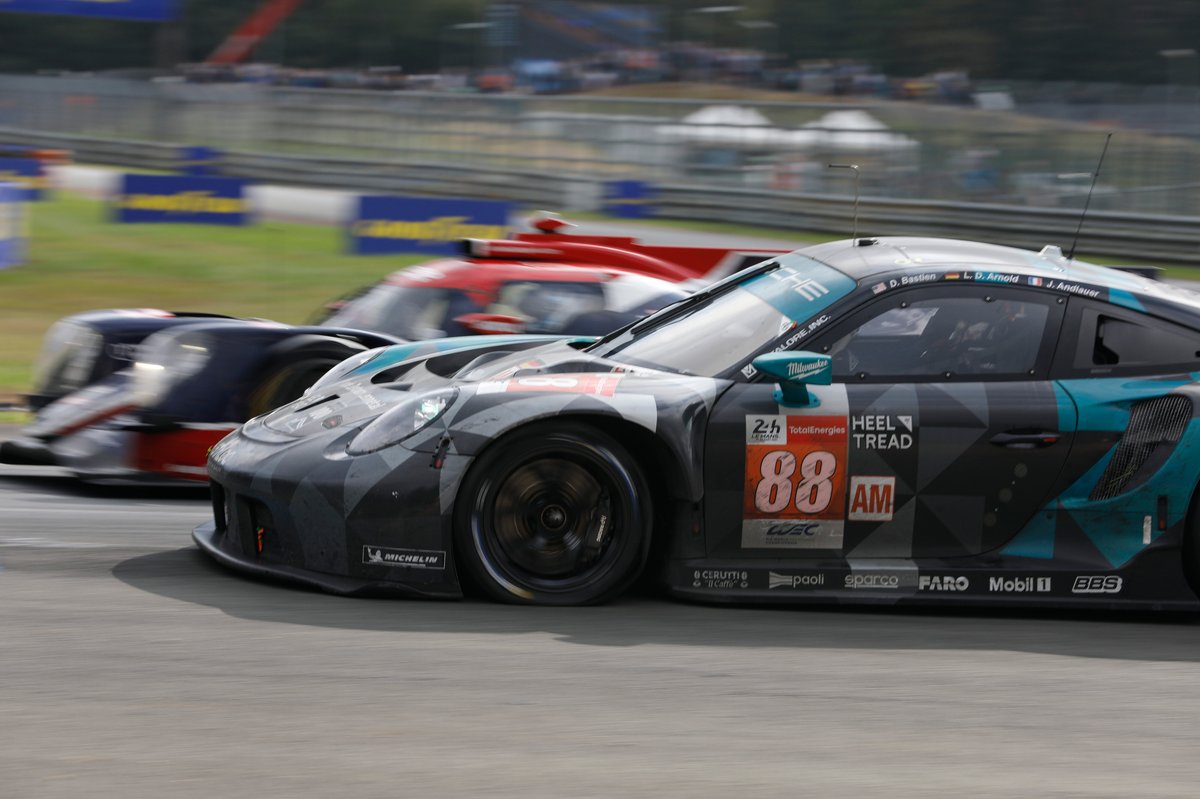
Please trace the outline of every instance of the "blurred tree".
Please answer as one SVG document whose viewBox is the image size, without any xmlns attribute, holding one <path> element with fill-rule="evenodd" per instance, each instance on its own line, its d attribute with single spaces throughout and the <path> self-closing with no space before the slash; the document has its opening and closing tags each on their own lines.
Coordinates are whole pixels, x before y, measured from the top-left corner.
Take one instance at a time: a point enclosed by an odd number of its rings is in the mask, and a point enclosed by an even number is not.
<svg viewBox="0 0 1200 799">
<path fill-rule="evenodd" d="M 608 0 L 661 8 L 667 41 L 691 40 L 731 47 L 777 42 L 789 60 L 846 58 L 864 61 L 893 76 L 914 76 L 945 69 L 968 69 L 974 78 L 996 78 L 1163 83 L 1169 69 L 1159 51 L 1196 47 L 1200 37 L 1200 4 L 1192 0 L 1090 0 L 1085 5 L 1073 0 L 683 0 Z M 256 59 L 304 67 L 399 65 L 410 71 L 435 70 L 445 45 L 462 48 L 447 31 L 452 25 L 486 20 L 488 0 L 306 0 L 289 20 L 259 46 Z M 154 65 L 158 25 L 0 12 L 0 70 L 27 72 L 42 69 L 99 70 Z M 262 0 L 179 0 L 184 14 L 177 24 L 186 60 L 202 61 Z M 698 9 L 722 5 L 741 7 L 736 12 L 704 13 Z M 741 25 L 745 22 L 771 22 L 775 27 Z"/>
</svg>

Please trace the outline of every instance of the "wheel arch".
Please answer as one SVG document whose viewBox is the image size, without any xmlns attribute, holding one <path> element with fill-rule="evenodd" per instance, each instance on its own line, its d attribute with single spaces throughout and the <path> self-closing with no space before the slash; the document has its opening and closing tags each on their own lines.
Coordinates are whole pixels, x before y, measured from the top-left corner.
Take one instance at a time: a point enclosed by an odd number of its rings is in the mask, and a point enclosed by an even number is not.
<svg viewBox="0 0 1200 799">
<path fill-rule="evenodd" d="M 619 442 L 639 466 L 650 490 L 653 516 L 650 532 L 651 544 L 646 574 L 654 580 L 670 547 L 670 542 L 678 533 L 677 511 L 682 507 L 694 507 L 701 497 L 694 492 L 700 489 L 701 478 L 688 463 L 689 454 L 680 447 L 672 447 L 661 433 L 617 414 L 593 409 L 586 411 L 550 414 L 527 420 L 503 430 L 472 455 L 472 462 L 459 480 L 460 489 L 483 454 L 504 446 L 507 441 L 534 426 L 558 422 L 577 423 L 598 430 Z M 460 555 L 453 546 L 451 550 L 457 566 Z"/>
<path fill-rule="evenodd" d="M 307 333 L 289 336 L 267 347 L 258 360 L 257 376 L 246 396 L 246 416 L 254 416 L 269 411 L 294 397 L 285 397 L 280 401 L 282 396 L 296 393 L 292 388 L 282 389 L 281 384 L 288 379 L 290 370 L 303 365 L 318 366 L 325 362 L 326 369 L 368 347 L 356 340 L 341 337 Z"/>
</svg>

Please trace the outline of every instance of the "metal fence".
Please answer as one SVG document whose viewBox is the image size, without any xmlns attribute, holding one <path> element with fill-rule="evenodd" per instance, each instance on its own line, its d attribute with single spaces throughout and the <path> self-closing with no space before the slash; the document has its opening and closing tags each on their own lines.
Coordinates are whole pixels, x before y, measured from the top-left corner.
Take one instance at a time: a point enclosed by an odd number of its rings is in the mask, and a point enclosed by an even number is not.
<svg viewBox="0 0 1200 799">
<path fill-rule="evenodd" d="M 585 96 L 559 97 L 299 89 L 259 85 L 129 81 L 105 78 L 0 76 L 0 127 L 94 137 L 208 145 L 240 152 L 370 161 L 382 165 L 436 165 L 615 178 L 637 177 L 661 183 L 847 196 L 854 191 L 849 171 L 827 169 L 832 161 L 858 164 L 863 196 L 1067 208 L 1080 208 L 1109 124 L 1043 119 L 1020 114 L 911 103 L 824 104 L 625 99 Z M 1092 205 L 1100 210 L 1200 216 L 1200 136 L 1161 136 L 1142 130 L 1122 129 L 1113 141 Z M 1176 115 L 1192 105 L 1177 101 Z"/>
<path fill-rule="evenodd" d="M 660 183 L 655 201 L 661 215 L 669 218 L 743 223 L 794 230 L 850 233 L 855 211 L 859 212 L 858 232 L 863 235 L 939 235 L 983 240 L 1035 249 L 1051 243 L 1067 248 L 1079 222 L 1078 209 L 1036 208 L 1011 205 L 867 197 L 856 207 L 853 197 L 728 186 L 706 186 L 687 183 Z M 220 166 L 226 173 L 270 183 L 301 185 L 369 192 L 508 199 L 529 207 L 565 210 L 595 210 L 600 203 L 603 178 L 566 172 L 472 165 L 380 163 L 376 160 L 229 151 Z M 1127 257 L 1136 262 L 1156 261 L 1200 264 L 1200 218 L 1094 210 L 1083 225 L 1080 253 Z M 180 165 L 179 147 L 152 141 L 106 139 L 0 128 L 0 143 L 20 142 L 73 150 L 82 161 L 168 170 Z M 324 221 L 334 223 L 341 221 L 328 216 Z"/>
</svg>

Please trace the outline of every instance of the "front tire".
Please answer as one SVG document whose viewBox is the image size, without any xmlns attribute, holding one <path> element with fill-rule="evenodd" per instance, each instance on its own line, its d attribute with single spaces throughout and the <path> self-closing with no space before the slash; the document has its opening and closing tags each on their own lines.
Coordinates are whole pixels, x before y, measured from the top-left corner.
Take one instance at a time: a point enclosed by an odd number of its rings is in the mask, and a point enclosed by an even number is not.
<svg viewBox="0 0 1200 799">
<path fill-rule="evenodd" d="M 555 423 L 535 426 L 502 439 L 483 453 L 467 476 L 460 491 L 455 514 L 455 544 L 461 567 L 479 588 L 495 599 L 509 603 L 552 605 L 582 605 L 602 603 L 618 595 L 639 577 L 649 552 L 652 511 L 648 486 L 637 463 L 613 437 L 582 424 Z"/>
</svg>

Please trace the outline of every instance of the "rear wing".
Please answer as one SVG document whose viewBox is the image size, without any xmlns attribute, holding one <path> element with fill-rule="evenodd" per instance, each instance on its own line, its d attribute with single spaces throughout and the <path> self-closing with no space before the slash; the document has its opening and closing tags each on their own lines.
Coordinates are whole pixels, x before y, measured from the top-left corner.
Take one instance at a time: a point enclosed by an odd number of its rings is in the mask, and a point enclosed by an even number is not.
<svg viewBox="0 0 1200 799">
<path fill-rule="evenodd" d="M 466 239 L 462 242 L 463 253 L 471 258 L 561 263 L 618 268 L 676 282 L 699 280 L 710 282 L 790 250 L 782 249 L 742 249 L 660 245 L 645 245 L 630 237 L 559 235 L 540 233 L 519 233 L 515 238 L 502 240 Z"/>
</svg>

